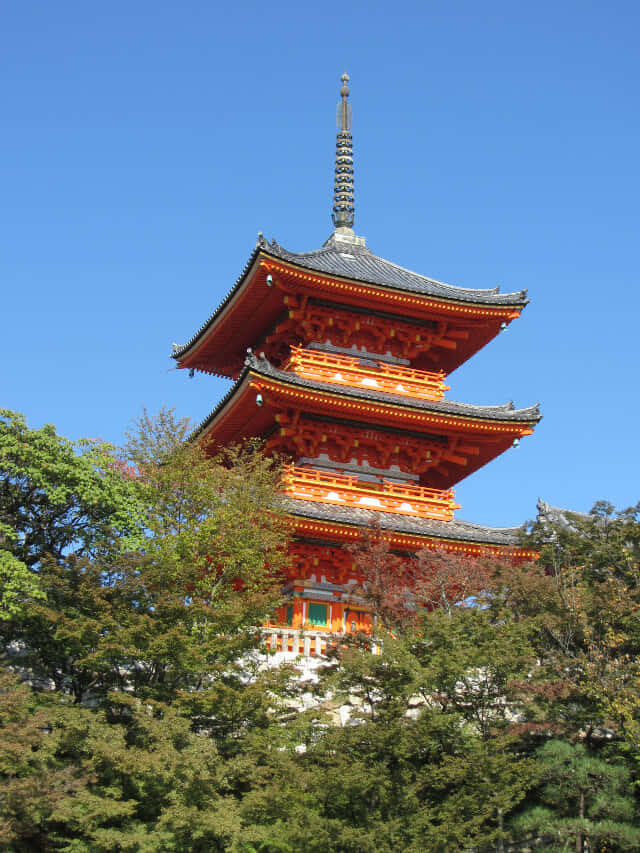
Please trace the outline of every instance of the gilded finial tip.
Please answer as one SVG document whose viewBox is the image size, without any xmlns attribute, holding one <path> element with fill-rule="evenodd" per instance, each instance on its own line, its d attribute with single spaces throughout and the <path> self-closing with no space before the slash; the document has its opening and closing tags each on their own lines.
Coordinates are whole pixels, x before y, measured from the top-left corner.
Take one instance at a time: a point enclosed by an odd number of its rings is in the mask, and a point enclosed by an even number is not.
<svg viewBox="0 0 640 853">
<path fill-rule="evenodd" d="M 339 94 L 343 97 L 348 97 L 349 93 L 348 84 L 350 79 L 349 76 L 345 71 L 341 77 L 342 86 Z"/>
</svg>

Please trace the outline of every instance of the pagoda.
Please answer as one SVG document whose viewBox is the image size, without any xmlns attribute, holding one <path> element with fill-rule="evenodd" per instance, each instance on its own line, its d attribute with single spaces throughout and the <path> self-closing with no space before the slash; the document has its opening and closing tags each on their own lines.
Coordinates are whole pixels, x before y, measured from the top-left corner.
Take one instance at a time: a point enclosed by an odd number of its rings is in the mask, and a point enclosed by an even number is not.
<svg viewBox="0 0 640 853">
<path fill-rule="evenodd" d="M 260 236 L 236 284 L 189 342 L 172 352 L 180 368 L 234 379 L 234 385 L 193 434 L 210 452 L 252 438 L 261 438 L 266 453 L 277 454 L 287 462 L 281 487 L 294 532 L 289 572 L 284 589 L 287 603 L 273 617 L 272 649 L 308 652 L 311 635 L 317 652 L 323 652 L 327 635 L 370 628 L 370 614 L 348 545 L 358 541 L 363 528 L 375 525 L 394 551 L 408 556 L 434 547 L 471 555 L 491 553 L 522 561 L 534 555 L 519 545 L 518 529 L 494 529 L 455 519 L 454 485 L 531 433 L 540 416 L 538 405 L 517 410 L 513 405 L 480 406 L 446 400 L 447 377 L 520 315 L 527 302 L 526 291 L 500 294 L 499 289 L 468 289 L 451 286 L 403 268 L 372 253 L 363 238 L 354 233 L 354 174 L 348 75 L 343 74 L 339 105 L 332 234 L 320 249 L 296 254 Z"/>
</svg>

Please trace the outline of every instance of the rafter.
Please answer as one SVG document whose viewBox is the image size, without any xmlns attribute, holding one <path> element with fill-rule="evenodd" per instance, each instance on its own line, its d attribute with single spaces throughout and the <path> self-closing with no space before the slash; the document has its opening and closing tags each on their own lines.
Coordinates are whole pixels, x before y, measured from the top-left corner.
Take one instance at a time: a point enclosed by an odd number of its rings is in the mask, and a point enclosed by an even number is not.
<svg viewBox="0 0 640 853">
<path fill-rule="evenodd" d="M 388 353 L 395 358 L 411 361 L 435 348 L 456 350 L 458 341 L 469 340 L 469 331 L 446 321 L 422 323 L 413 323 L 379 313 L 366 313 L 347 310 L 341 307 L 318 304 L 309 299 L 307 294 L 291 294 L 284 295 L 287 314 L 266 337 L 263 344 L 265 354 L 271 358 L 282 358 L 287 347 L 328 342 L 334 346 L 346 349 L 354 348 L 379 355 Z"/>
<path fill-rule="evenodd" d="M 297 458 L 306 457 L 316 460 L 322 453 L 335 463 L 345 465 L 353 460 L 360 466 L 366 464 L 375 469 L 388 470 L 394 466 L 406 474 L 420 475 L 428 472 L 446 473 L 441 464 L 445 461 L 453 465 L 467 466 L 469 456 L 478 456 L 481 448 L 467 441 L 461 442 L 455 437 L 425 438 L 377 429 L 313 419 L 303 415 L 299 410 L 287 409 L 276 415 L 278 426 L 268 439 L 266 445 L 267 451 Z"/>
</svg>

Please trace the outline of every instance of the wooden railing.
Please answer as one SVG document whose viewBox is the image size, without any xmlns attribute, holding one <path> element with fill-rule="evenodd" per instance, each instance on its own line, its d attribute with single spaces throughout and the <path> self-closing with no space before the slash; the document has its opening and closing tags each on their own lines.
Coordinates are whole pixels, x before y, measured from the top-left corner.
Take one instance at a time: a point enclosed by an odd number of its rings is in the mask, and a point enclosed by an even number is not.
<svg viewBox="0 0 640 853">
<path fill-rule="evenodd" d="M 283 476 L 283 489 L 285 494 L 293 498 L 380 511 L 418 517 L 424 517 L 444 521 L 452 520 L 455 509 L 459 509 L 452 490 L 443 491 L 386 480 L 375 482 L 364 481 L 357 476 L 325 472 L 310 468 L 287 466 Z"/>
<path fill-rule="evenodd" d="M 299 375 L 313 380 L 364 388 L 433 401 L 443 400 L 444 392 L 450 388 L 444 384 L 444 373 L 422 371 L 374 360 L 374 365 L 365 364 L 372 359 L 353 357 L 315 350 L 292 347 L 290 357 L 284 367 Z"/>
<path fill-rule="evenodd" d="M 284 660 L 300 656 L 309 657 L 324 657 L 332 647 L 338 646 L 342 641 L 342 635 L 276 626 L 267 626 L 262 628 L 262 633 L 264 637 L 266 647 L 270 652 L 280 654 Z M 370 645 L 371 652 L 376 655 L 380 653 L 380 646 L 376 641 L 372 641 Z"/>
</svg>

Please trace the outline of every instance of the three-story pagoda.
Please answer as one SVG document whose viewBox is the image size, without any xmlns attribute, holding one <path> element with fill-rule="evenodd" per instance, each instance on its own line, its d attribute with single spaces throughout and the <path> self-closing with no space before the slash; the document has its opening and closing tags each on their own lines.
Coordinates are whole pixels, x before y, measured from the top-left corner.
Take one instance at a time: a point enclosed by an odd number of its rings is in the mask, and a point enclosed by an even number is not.
<svg viewBox="0 0 640 853">
<path fill-rule="evenodd" d="M 446 377 L 518 317 L 527 303 L 526 291 L 508 293 L 454 287 L 402 268 L 373 254 L 354 230 L 353 160 L 348 75 L 343 76 L 337 138 L 333 219 L 335 230 L 319 250 L 294 254 L 261 236 L 236 284 L 192 339 L 172 353 L 180 368 L 232 378 L 234 385 L 195 433 L 212 453 L 221 447 L 255 437 L 263 439 L 265 450 L 289 460 L 282 485 L 295 535 L 285 592 L 289 602 L 277 613 L 276 624 L 290 627 L 297 640 L 283 639 L 281 649 L 297 651 L 305 630 L 337 633 L 368 628 L 369 608 L 358 592 L 361 583 L 346 545 L 357 540 L 363 527 L 377 525 L 394 550 L 409 555 L 430 547 L 476 555 L 490 552 L 522 560 L 534 555 L 520 548 L 517 530 L 489 528 L 455 519 L 454 485 L 532 432 L 540 417 L 538 406 L 515 410 L 514 405 L 479 406 L 445 400 Z"/>
</svg>

